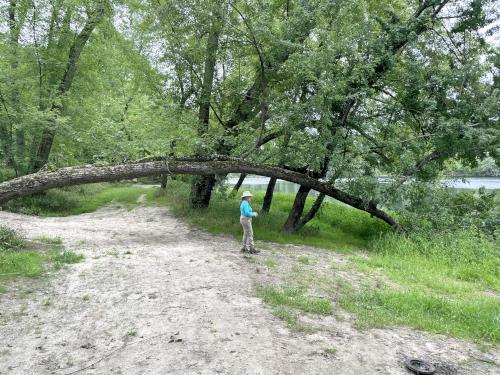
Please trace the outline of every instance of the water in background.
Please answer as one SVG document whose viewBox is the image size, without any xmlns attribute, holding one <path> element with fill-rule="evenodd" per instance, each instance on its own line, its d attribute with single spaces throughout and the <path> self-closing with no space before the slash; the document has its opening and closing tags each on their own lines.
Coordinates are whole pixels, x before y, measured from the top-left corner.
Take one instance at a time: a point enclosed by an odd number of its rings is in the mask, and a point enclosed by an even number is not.
<svg viewBox="0 0 500 375">
<path fill-rule="evenodd" d="M 488 190 L 496 190 L 500 191 L 500 177 L 471 177 L 464 179 L 447 179 L 441 180 L 442 183 L 456 189 L 479 189 L 480 187 L 484 187 Z M 270 179 L 268 177 L 254 176 L 247 176 L 240 190 L 265 191 L 268 183 Z M 292 193 L 296 193 L 300 186 L 291 182 L 281 180 L 277 180 L 275 192 Z M 228 177 L 228 185 L 231 186 L 237 182 L 239 175 Z"/>
</svg>

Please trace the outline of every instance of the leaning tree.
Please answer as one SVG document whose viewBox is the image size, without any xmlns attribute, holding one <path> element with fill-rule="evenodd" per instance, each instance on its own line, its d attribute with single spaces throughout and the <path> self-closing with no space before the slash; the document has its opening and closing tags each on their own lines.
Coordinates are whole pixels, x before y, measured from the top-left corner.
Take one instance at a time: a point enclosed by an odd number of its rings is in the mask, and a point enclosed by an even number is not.
<svg viewBox="0 0 500 375">
<path fill-rule="evenodd" d="M 326 195 L 380 218 L 398 229 L 402 226 L 382 208 L 401 200 L 401 190 L 408 179 L 435 180 L 450 159 L 472 164 L 488 154 L 498 159 L 498 52 L 483 39 L 484 28 L 493 22 L 492 0 L 353 1 L 347 2 L 313 1 L 246 1 L 218 2 L 200 1 L 181 3 L 172 0 L 121 2 L 88 1 L 86 11 L 72 14 L 73 3 L 37 1 L 31 4 L 45 4 L 46 37 L 39 43 L 43 30 L 34 32 L 33 46 L 15 46 L 16 28 L 28 20 L 37 31 L 38 13 L 16 6 L 8 43 L 0 38 L 0 47 L 18 54 L 39 57 L 41 87 L 22 93 L 19 103 L 29 103 L 38 92 L 45 119 L 32 133 L 35 170 L 48 161 L 58 165 L 104 162 L 109 165 L 64 168 L 53 172 L 44 171 L 0 184 L 0 201 L 54 187 L 168 173 L 194 174 L 190 203 L 199 209 L 208 206 L 217 175 L 254 173 L 272 177 L 266 193 L 264 211 L 269 210 L 277 177 L 301 185 L 285 225 L 287 231 L 297 231 L 317 214 Z M 23 128 L 12 122 L 17 86 L 13 84 L 0 116 L 2 139 L 1 155 L 7 166 L 13 167 L 14 130 Z M 130 22 L 118 25 L 111 22 L 110 12 L 125 12 Z M 311 189 L 320 193 L 310 210 L 304 214 L 306 199 Z M 171 155 L 167 158 L 123 162 L 148 155 Z M 78 69 L 75 61 L 90 48 L 95 48 Z M 19 68 L 0 58 L 0 62 L 19 76 Z M 391 177 L 382 184 L 377 177 L 382 174 Z M 26 63 L 25 75 L 37 70 Z M 42 53 L 55 55 L 46 62 Z M 69 159 L 55 158 L 54 147 L 58 154 Z M 0 74 L 0 89 L 6 87 Z M 56 126 L 55 120 L 67 126 Z"/>
</svg>

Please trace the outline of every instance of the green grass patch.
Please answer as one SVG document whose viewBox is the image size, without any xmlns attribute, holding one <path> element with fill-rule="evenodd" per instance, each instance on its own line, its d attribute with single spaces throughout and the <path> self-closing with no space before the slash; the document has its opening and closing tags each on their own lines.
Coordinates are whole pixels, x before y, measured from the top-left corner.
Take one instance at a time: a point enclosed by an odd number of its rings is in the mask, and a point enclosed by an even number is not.
<svg viewBox="0 0 500 375">
<path fill-rule="evenodd" d="M 405 287 L 412 288 L 418 287 L 422 291 L 436 294 L 467 297 L 471 294 L 489 291 L 500 293 L 500 248 L 497 243 L 470 231 L 459 231 L 450 233 L 442 233 L 438 235 L 429 235 L 415 234 L 407 236 L 395 234 L 387 234 L 372 244 L 370 257 L 353 257 L 352 262 L 362 270 L 380 269 L 392 280 Z"/>
<path fill-rule="evenodd" d="M 0 280 L 10 279 L 18 277 L 28 277 L 32 278 L 40 276 L 46 272 L 48 268 L 53 267 L 57 269 L 61 268 L 63 264 L 74 263 L 82 260 L 83 256 L 67 250 L 34 251 L 30 249 L 22 236 L 18 233 L 8 228 L 0 226 Z M 6 289 L 0 286 L 0 292 Z M 61 242 L 57 241 L 58 245 Z"/>
<path fill-rule="evenodd" d="M 58 189 L 53 189 L 46 192 L 13 200 L 8 202 L 4 205 L 4 209 L 15 212 L 32 215 L 43 216 L 66 216 L 92 212 L 108 204 L 113 203 L 127 207 L 131 207 L 135 206 L 140 195 L 145 193 L 145 189 L 131 185 L 99 183 Z"/>
<path fill-rule="evenodd" d="M 83 255 L 74 253 L 73 251 L 65 250 L 61 252 L 57 252 L 49 257 L 51 258 L 50 259 L 53 263 L 55 268 L 58 269 L 62 267 L 63 265 L 68 264 L 72 264 L 80 262 L 84 259 Z"/>
<path fill-rule="evenodd" d="M 40 275 L 43 270 L 43 256 L 36 252 L 28 251 L 25 250 L 26 242 L 18 232 L 6 227 L 0 226 L 0 277 L 2 278 L 20 276 L 35 277 Z"/>
<path fill-rule="evenodd" d="M 325 202 L 319 214 L 298 233 L 288 234 L 283 232 L 282 228 L 294 199 L 294 194 L 275 193 L 270 214 L 262 214 L 253 221 L 255 239 L 284 244 L 300 244 L 326 248 L 344 252 L 365 248 L 371 240 L 390 229 L 386 224 L 364 212 L 360 211 L 339 203 Z M 192 210 L 188 204 L 190 188 L 189 184 L 179 181 L 169 181 L 166 194 L 160 194 L 158 189 L 148 189 L 146 193 L 148 202 L 163 205 L 167 205 L 175 215 L 183 218 L 190 223 L 203 228 L 211 233 L 223 233 L 241 239 L 242 229 L 239 220 L 239 206 L 240 200 L 236 197 L 225 197 L 218 193 L 214 194 L 209 207 L 204 210 Z M 255 211 L 260 211 L 262 204 L 264 193 L 256 192 L 251 204 Z M 308 210 L 313 203 L 314 197 L 309 197 L 304 210 Z"/>
<path fill-rule="evenodd" d="M 265 302 L 274 307 L 285 306 L 295 308 L 304 312 L 327 315 L 333 312 L 331 301 L 327 299 L 308 296 L 304 293 L 304 290 L 297 288 L 284 288 L 264 287 L 260 287 L 257 291 L 258 296 L 264 300 Z"/>
<path fill-rule="evenodd" d="M 479 286 L 500 291 L 500 246 L 489 238 L 483 237 L 472 231 L 455 231 L 455 232 L 426 235 L 416 234 L 406 236 L 390 233 L 373 242 L 370 257 L 364 261 L 369 265 L 384 269 L 394 280 L 407 285 L 417 283 L 425 285 L 433 289 L 438 289 L 443 279 L 453 281 L 464 285 L 468 283 L 475 288 Z"/>
<path fill-rule="evenodd" d="M 344 293 L 340 300 L 340 305 L 347 310 L 357 313 L 357 322 L 359 327 L 382 327 L 394 325 L 402 325 L 437 333 L 442 333 L 457 337 L 470 338 L 498 343 L 500 342 L 500 302 L 496 299 L 477 296 L 473 298 L 464 299 L 441 296 L 420 291 L 415 289 L 399 291 L 390 289 L 370 290 L 366 289 L 360 292 L 354 292 Z"/>
<path fill-rule="evenodd" d="M 306 256 L 298 256 L 297 259 L 298 262 L 304 264 L 309 264 L 309 258 Z"/>
<path fill-rule="evenodd" d="M 277 262 L 273 259 L 272 258 L 268 258 L 263 260 L 263 264 L 270 268 L 273 268 L 277 266 Z"/>
<path fill-rule="evenodd" d="M 279 306 L 273 309 L 273 314 L 277 317 L 286 322 L 289 327 L 290 328 L 296 331 L 306 332 L 310 332 L 314 330 L 311 326 L 304 324 L 300 322 L 297 315 L 291 308 L 284 306 Z"/>
<path fill-rule="evenodd" d="M 64 242 L 63 241 L 61 237 L 54 237 L 42 236 L 38 236 L 40 237 L 35 237 L 34 240 L 47 244 L 56 245 L 60 245 Z"/>
<path fill-rule="evenodd" d="M 337 349 L 336 349 L 332 347 L 326 347 L 328 348 L 324 348 L 324 353 L 331 355 L 335 355 L 337 353 Z"/>
<path fill-rule="evenodd" d="M 0 226 L 0 251 L 4 251 L 15 250 L 22 248 L 25 244 L 24 240 L 17 232 L 12 229 L 8 228 L 9 227 Z"/>
<path fill-rule="evenodd" d="M 375 270 L 384 274 L 400 287 L 391 289 L 387 288 L 357 292 L 344 288 L 345 293 L 342 304 L 346 309 L 357 313 L 362 326 L 404 325 L 428 331 L 500 343 L 500 249 L 496 243 L 471 231 L 458 231 L 436 235 L 413 234 L 408 236 L 389 233 L 372 243 L 370 257 L 353 256 L 351 261 L 359 270 L 369 273 Z"/>
<path fill-rule="evenodd" d="M 298 325 L 298 321 L 296 315 L 287 308 L 282 306 L 278 306 L 273 310 L 273 314 L 279 318 L 285 321 L 288 325 L 292 327 L 296 327 Z"/>
<path fill-rule="evenodd" d="M 14 251 L 12 252 L 0 252 L 0 277 L 12 277 L 16 276 L 35 277 L 40 276 L 44 270 L 43 264 L 45 257 L 37 252 L 27 251 Z"/>
</svg>

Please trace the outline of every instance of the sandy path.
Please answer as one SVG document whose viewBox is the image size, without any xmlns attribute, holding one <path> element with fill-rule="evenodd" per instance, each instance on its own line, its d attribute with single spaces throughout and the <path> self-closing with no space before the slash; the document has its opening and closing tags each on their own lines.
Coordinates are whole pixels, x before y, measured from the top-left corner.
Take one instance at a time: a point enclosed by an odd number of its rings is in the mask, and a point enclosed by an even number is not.
<svg viewBox="0 0 500 375">
<path fill-rule="evenodd" d="M 406 355 L 422 356 L 444 363 L 461 363 L 456 368 L 443 366 L 441 374 L 467 373 L 473 368 L 476 374 L 494 374 L 498 368 L 472 359 L 482 355 L 476 348 L 458 341 L 438 336 L 430 336 L 408 330 L 372 330 L 358 333 L 348 321 L 338 321 L 333 317 L 322 318 L 321 323 L 326 329 L 309 333 L 291 331 L 255 295 L 255 284 L 264 280 L 252 263 L 242 257 L 235 240 L 220 236 L 213 236 L 191 228 L 171 216 L 165 208 L 141 207 L 130 211 L 106 208 L 93 213 L 63 218 L 37 218 L 0 211 L 0 223 L 21 230 L 27 237 L 58 236 L 63 237 L 65 247 L 85 255 L 85 260 L 53 275 L 38 280 L 7 286 L 8 292 L 0 295 L 0 374 L 68 374 L 99 361 L 79 374 L 268 374 L 408 374 L 400 365 Z M 326 354 L 324 348 L 336 347 L 337 353 Z"/>
</svg>

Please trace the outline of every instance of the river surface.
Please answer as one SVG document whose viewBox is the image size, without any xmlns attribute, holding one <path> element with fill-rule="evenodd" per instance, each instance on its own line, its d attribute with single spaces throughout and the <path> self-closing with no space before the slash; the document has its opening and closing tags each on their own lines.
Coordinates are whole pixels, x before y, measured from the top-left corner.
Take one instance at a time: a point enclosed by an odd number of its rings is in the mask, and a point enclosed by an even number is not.
<svg viewBox="0 0 500 375">
<path fill-rule="evenodd" d="M 453 188 L 457 189 L 476 190 L 483 186 L 488 190 L 500 190 L 500 177 L 466 177 L 468 178 L 446 179 L 441 180 L 442 183 Z M 265 191 L 269 181 L 269 177 L 253 176 L 248 176 L 243 183 L 242 189 L 256 191 Z M 275 192 L 294 193 L 298 191 L 299 185 L 286 181 L 278 180 L 275 188 Z M 228 178 L 228 184 L 233 185 L 237 182 L 239 175 L 233 175 Z"/>
</svg>

